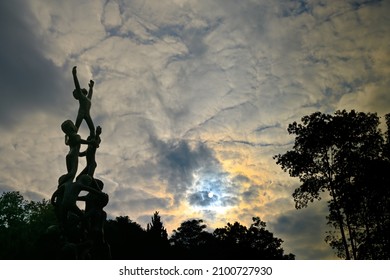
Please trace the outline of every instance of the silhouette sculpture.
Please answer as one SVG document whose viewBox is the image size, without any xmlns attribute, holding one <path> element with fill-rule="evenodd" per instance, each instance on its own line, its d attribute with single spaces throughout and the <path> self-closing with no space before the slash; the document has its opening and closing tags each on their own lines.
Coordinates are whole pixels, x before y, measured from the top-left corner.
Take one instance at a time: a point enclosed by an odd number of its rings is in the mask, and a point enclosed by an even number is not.
<svg viewBox="0 0 390 280">
<path fill-rule="evenodd" d="M 66 145 L 68 145 L 70 149 L 66 157 L 66 164 L 68 173 L 63 175 L 59 179 L 59 186 L 69 181 L 72 182 L 77 172 L 78 164 L 78 160 L 80 148 L 81 144 L 88 144 L 92 145 L 94 143 L 91 141 L 83 140 L 77 133 L 77 129 L 71 120 L 67 120 L 62 123 L 61 128 L 65 134 L 66 140 Z"/>
<path fill-rule="evenodd" d="M 79 101 L 80 105 L 75 124 L 71 120 L 67 120 L 62 123 L 61 128 L 65 135 L 65 144 L 70 147 L 66 159 L 67 173 L 61 176 L 58 180 L 58 185 L 57 190 L 53 193 L 50 201 L 54 208 L 59 224 L 59 229 L 61 236 L 61 248 L 56 256 L 63 259 L 111 259 L 110 247 L 105 240 L 103 228 L 107 217 L 106 213 L 103 209 L 108 203 L 109 199 L 108 195 L 102 191 L 104 183 L 100 180 L 93 177 L 97 166 L 95 154 L 101 142 L 100 136 L 102 131 L 101 127 L 97 126 L 96 130 L 90 114 L 91 101 L 94 83 L 91 79 L 88 93 L 85 88 L 81 90 L 77 76 L 76 66 L 74 66 L 72 72 L 76 89 L 73 92 L 74 97 Z M 90 134 L 86 140 L 82 139 L 78 132 L 82 120 L 85 120 L 90 130 Z M 86 166 L 76 178 L 78 166 L 79 157 L 86 157 Z M 79 208 L 76 201 L 85 201 L 85 206 L 84 210 Z M 82 144 L 88 145 L 86 151 L 80 152 Z M 85 196 L 80 196 L 81 191 L 87 192 Z"/>
<path fill-rule="evenodd" d="M 86 157 L 87 164 L 83 171 L 81 171 L 79 176 L 78 177 L 84 174 L 87 174 L 93 177 L 95 170 L 97 166 L 95 154 L 96 154 L 96 151 L 100 144 L 101 140 L 100 135 L 102 131 L 100 126 L 97 126 L 95 136 L 89 136 L 86 141 L 89 141 L 87 149 L 79 154 L 80 157 Z"/>
<path fill-rule="evenodd" d="M 85 88 L 81 89 L 77 76 L 76 66 L 74 66 L 72 70 L 73 77 L 75 86 L 75 90 L 73 91 L 73 95 L 75 99 L 79 101 L 79 108 L 75 124 L 75 125 L 78 130 L 80 126 L 83 119 L 85 120 L 89 128 L 91 137 L 95 135 L 95 127 L 90 115 L 91 102 L 93 91 L 94 81 L 90 80 L 88 93 Z"/>
</svg>

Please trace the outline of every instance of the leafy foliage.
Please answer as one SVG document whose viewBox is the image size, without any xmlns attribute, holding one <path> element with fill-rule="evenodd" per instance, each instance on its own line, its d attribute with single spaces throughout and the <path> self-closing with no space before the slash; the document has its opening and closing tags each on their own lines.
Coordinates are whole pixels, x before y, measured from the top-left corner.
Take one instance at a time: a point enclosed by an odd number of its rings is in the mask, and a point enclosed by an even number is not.
<svg viewBox="0 0 390 280">
<path fill-rule="evenodd" d="M 233 224 L 228 223 L 224 228 L 218 228 L 214 231 L 214 235 L 220 244 L 220 248 L 223 252 L 220 257 L 225 256 L 224 258 L 233 259 L 235 258 L 240 259 L 294 259 L 294 255 L 290 254 L 288 255 L 284 255 L 284 251 L 281 245 L 283 241 L 281 239 L 274 237 L 273 233 L 266 230 L 266 223 L 258 217 L 254 217 L 253 222 L 249 228 L 246 227 L 237 222 Z"/>
<path fill-rule="evenodd" d="M 149 252 L 149 256 L 155 259 L 160 259 L 164 257 L 164 254 L 166 254 L 169 248 L 168 236 L 167 231 L 164 226 L 158 211 L 157 210 L 151 218 L 151 222 L 147 226 L 146 232 L 147 236 L 147 251 Z"/>
<path fill-rule="evenodd" d="M 40 238 L 45 232 L 48 227 L 56 224 L 56 219 L 51 204 L 46 200 L 36 202 L 24 200 L 23 196 L 18 192 L 5 192 L 0 197 L 0 259 L 28 259 L 37 257 L 40 258 L 43 252 L 39 246 Z"/>
<path fill-rule="evenodd" d="M 148 234 L 152 236 L 157 239 L 162 239 L 160 240 L 167 241 L 168 239 L 168 235 L 166 229 L 165 229 L 161 220 L 161 218 L 158 211 L 156 211 L 151 219 L 153 221 L 147 225 L 147 230 Z"/>
<path fill-rule="evenodd" d="M 387 143 L 379 128 L 379 118 L 376 114 L 368 113 L 358 113 L 353 110 L 349 112 L 343 110 L 331 115 L 318 112 L 308 116 L 304 116 L 299 124 L 295 122 L 288 126 L 288 133 L 296 135 L 292 150 L 274 157 L 283 170 L 289 172 L 290 176 L 300 178 L 301 186 L 294 191 L 293 196 L 297 209 L 307 207 L 310 202 L 321 199 L 321 192 L 327 192 L 330 198 L 328 202 L 329 210 L 328 221 L 337 231 L 330 232 L 326 240 L 336 251 L 339 257 L 350 259 L 365 259 L 390 258 L 388 230 L 389 224 L 389 217 L 384 214 L 389 212 L 389 164 L 388 149 L 389 129 L 387 133 Z M 390 117 L 386 116 L 388 127 L 390 123 Z"/>
<path fill-rule="evenodd" d="M 174 254 L 187 259 L 198 259 L 205 255 L 205 254 L 211 247 L 212 238 L 212 234 L 206 231 L 207 226 L 202 219 L 191 219 L 193 220 L 184 221 L 178 229 L 174 230 L 170 240 L 171 245 L 175 253 Z"/>
<path fill-rule="evenodd" d="M 111 254 L 113 259 L 146 259 L 148 253 L 145 248 L 146 240 L 146 234 L 144 229 L 137 223 L 133 221 L 127 216 L 120 216 L 115 218 L 115 220 L 107 220 L 105 227 L 105 237 L 107 242 L 111 248 Z"/>
<path fill-rule="evenodd" d="M 183 222 L 173 233 L 169 240 L 159 212 L 155 212 L 151 218 L 151 222 L 147 224 L 146 229 L 126 216 L 121 216 L 108 220 L 105 225 L 105 234 L 106 240 L 110 246 L 111 254 L 113 259 L 294 259 L 293 255 L 283 255 L 282 240 L 274 237 L 272 233 L 265 229 L 266 224 L 258 218 L 253 218 L 253 224 L 248 228 L 236 222 L 215 230 L 213 234 L 207 231 L 207 226 L 202 219 L 194 219 Z M 0 195 L 0 259 L 71 259 L 75 256 L 66 254 L 70 243 L 63 240 L 56 222 L 56 217 L 51 204 L 45 200 L 38 202 L 25 200 L 19 192 L 7 192 Z"/>
</svg>

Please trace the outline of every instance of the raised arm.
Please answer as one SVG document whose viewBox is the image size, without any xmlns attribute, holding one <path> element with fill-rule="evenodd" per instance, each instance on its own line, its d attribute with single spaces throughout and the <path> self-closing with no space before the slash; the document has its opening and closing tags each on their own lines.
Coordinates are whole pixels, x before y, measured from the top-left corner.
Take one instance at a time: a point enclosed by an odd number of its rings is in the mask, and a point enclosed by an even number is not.
<svg viewBox="0 0 390 280">
<path fill-rule="evenodd" d="M 94 82 L 93 80 L 90 80 L 89 87 L 88 98 L 91 100 L 93 94 L 93 90 Z"/>
<path fill-rule="evenodd" d="M 76 90 L 80 92 L 81 92 L 81 88 L 77 77 L 77 72 L 76 67 L 78 66 L 74 66 L 72 70 L 73 77 Z"/>
</svg>

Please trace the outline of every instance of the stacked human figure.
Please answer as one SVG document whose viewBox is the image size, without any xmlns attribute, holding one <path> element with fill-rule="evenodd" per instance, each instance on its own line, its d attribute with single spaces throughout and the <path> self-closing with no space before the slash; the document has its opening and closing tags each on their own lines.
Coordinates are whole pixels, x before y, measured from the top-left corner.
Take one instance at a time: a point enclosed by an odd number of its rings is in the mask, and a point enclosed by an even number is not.
<svg viewBox="0 0 390 280">
<path fill-rule="evenodd" d="M 69 147 L 69 151 L 66 157 L 66 163 L 67 173 L 61 176 L 58 180 L 58 186 L 56 191 L 52 195 L 51 202 L 54 206 L 64 240 L 60 255 L 61 258 L 74 259 L 106 259 L 110 258 L 110 250 L 109 246 L 105 241 L 103 228 L 107 215 L 103 209 L 108 203 L 108 195 L 102 191 L 104 183 L 101 180 L 94 178 L 94 173 L 97 166 L 95 155 L 98 148 L 101 142 L 100 136 L 102 131 L 100 126 L 95 127 L 90 115 L 91 101 L 93 93 L 94 82 L 90 80 L 88 91 L 80 86 L 77 76 L 77 70 L 75 65 L 72 70 L 75 87 L 73 94 L 74 98 L 79 101 L 79 109 L 75 123 L 71 120 L 67 120 L 62 123 L 61 128 L 65 135 L 65 144 Z M 86 140 L 82 139 L 78 131 L 83 120 L 87 123 L 90 134 Z M 86 167 L 77 175 L 79 159 L 79 157 L 86 157 Z M 80 209 L 77 204 L 77 201 L 85 201 L 85 209 Z M 82 144 L 88 146 L 84 151 L 80 152 Z M 81 191 L 87 192 L 86 196 L 80 196 Z"/>
</svg>

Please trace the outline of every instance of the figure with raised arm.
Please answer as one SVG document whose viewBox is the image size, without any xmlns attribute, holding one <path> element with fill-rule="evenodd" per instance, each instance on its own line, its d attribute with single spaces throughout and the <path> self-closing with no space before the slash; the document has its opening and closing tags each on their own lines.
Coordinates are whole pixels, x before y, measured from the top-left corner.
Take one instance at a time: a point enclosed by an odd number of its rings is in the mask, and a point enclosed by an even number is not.
<svg viewBox="0 0 390 280">
<path fill-rule="evenodd" d="M 93 91 L 94 81 L 90 80 L 88 93 L 85 88 L 81 89 L 77 76 L 76 66 L 74 66 L 72 70 L 73 77 L 75 86 L 75 90 L 73 92 L 73 97 L 79 101 L 79 108 L 76 120 L 75 125 L 78 131 L 80 126 L 83 119 L 85 120 L 87 124 L 90 131 L 90 136 L 94 136 L 95 132 L 95 128 L 92 120 L 90 114 L 91 102 Z"/>
</svg>

